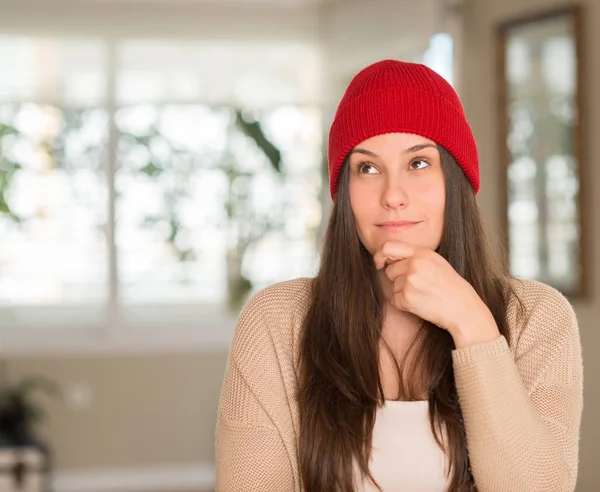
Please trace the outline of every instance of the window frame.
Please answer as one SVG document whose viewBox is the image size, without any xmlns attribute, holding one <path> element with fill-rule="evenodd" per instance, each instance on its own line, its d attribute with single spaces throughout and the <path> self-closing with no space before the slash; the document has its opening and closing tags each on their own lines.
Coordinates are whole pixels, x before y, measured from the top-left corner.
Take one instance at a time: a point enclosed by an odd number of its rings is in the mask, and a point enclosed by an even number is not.
<svg viewBox="0 0 600 492">
<path fill-rule="evenodd" d="M 118 111 L 129 104 L 119 105 L 117 98 L 118 50 L 120 42 L 137 38 L 128 36 L 110 37 L 92 36 L 103 41 L 106 47 L 105 87 L 106 91 L 104 103 L 93 106 L 106 111 L 108 128 L 106 146 L 106 160 L 103 167 L 106 181 L 108 206 L 105 233 L 108 268 L 107 297 L 100 305 L 82 307 L 76 306 L 18 306 L 15 310 L 18 323 L 0 319 L 0 352 L 23 355 L 100 353 L 185 351 L 190 350 L 225 350 L 229 347 L 235 329 L 237 314 L 227 312 L 222 306 L 181 304 L 128 306 L 119 302 L 118 252 L 115 239 L 116 211 L 116 197 L 115 180 L 117 169 L 119 131 L 115 118 Z M 152 319 L 157 322 L 136 322 L 129 319 L 126 313 Z M 67 108 L 71 105 L 55 101 L 39 101 L 35 104 L 51 104 L 59 108 Z M 172 103 L 180 105 L 215 104 L 200 100 Z M 148 312 L 158 313 L 156 317 L 149 316 Z M 32 101 L 10 101 L 18 104 Z M 177 39 L 158 37 L 164 40 Z"/>
</svg>

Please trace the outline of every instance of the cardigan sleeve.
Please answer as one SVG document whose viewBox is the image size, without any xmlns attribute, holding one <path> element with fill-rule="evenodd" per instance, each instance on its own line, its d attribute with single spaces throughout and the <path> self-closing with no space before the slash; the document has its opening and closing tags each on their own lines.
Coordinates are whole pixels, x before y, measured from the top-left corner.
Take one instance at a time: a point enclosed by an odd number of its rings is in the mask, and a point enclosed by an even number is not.
<svg viewBox="0 0 600 492">
<path fill-rule="evenodd" d="M 533 291 L 525 294 L 526 324 L 518 340 L 512 341 L 517 347 L 511 351 L 504 336 L 493 341 L 452 351 L 456 385 L 464 421 L 472 473 L 479 492 L 571 492 L 575 490 L 577 476 L 580 427 L 583 399 L 583 368 L 578 327 L 575 313 L 566 299 L 552 288 L 537 283 Z"/>
<path fill-rule="evenodd" d="M 240 314 L 229 355 L 219 403 L 215 436 L 216 482 L 216 492 L 235 492 L 294 491 L 296 481 L 294 472 L 279 424 L 278 408 L 286 408 L 279 403 L 286 400 L 280 376 L 277 357 L 267 327 L 267 312 L 264 295 L 258 293 L 245 307 Z"/>
<path fill-rule="evenodd" d="M 251 492 L 274 491 L 292 491 L 294 482 L 293 474 L 281 436 L 275 427 L 267 423 L 261 423 L 261 408 L 249 389 L 233 367 L 227 373 L 224 391 L 217 420 L 216 435 L 216 492 L 232 492 L 247 491 Z M 253 421 L 246 419 L 235 418 L 237 401 L 243 407 L 245 412 L 256 414 L 257 419 Z"/>
</svg>

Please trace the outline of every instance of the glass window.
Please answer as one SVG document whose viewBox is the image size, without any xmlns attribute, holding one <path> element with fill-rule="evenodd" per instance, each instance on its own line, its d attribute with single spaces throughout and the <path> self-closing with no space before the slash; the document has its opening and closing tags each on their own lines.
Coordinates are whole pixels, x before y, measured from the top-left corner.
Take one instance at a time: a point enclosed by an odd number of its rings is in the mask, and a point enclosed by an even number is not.
<svg viewBox="0 0 600 492">
<path fill-rule="evenodd" d="M 236 311 L 253 292 L 271 283 L 303 275 L 313 275 L 317 259 L 315 233 L 321 219 L 321 125 L 319 63 L 316 47 L 297 43 L 259 43 L 153 40 L 116 40 L 112 51 L 104 40 L 16 38 L 0 37 L 0 60 L 16 77 L 0 81 L 0 258 L 0 305 L 5 313 L 55 307 L 67 313 L 82 307 L 96 307 L 88 321 L 101 321 L 103 309 L 116 303 L 117 317 L 134 324 L 173 320 L 173 310 L 185 314 L 177 319 L 197 321 L 198 313 Z M 79 324 L 83 319 L 66 316 L 60 320 Z"/>
<path fill-rule="evenodd" d="M 30 103 L 0 105 L 0 237 L 0 298 L 5 305 L 65 305 L 98 304 L 107 299 L 107 269 L 108 263 L 105 233 L 107 222 L 107 188 L 104 165 L 106 160 L 107 112 L 100 108 L 77 110 Z"/>
<path fill-rule="evenodd" d="M 507 185 L 507 223 L 510 269 L 514 276 L 535 279 L 547 283 L 570 295 L 577 295 L 583 292 L 582 241 L 579 204 L 579 152 L 582 144 L 578 140 L 579 115 L 577 81 L 576 30 L 573 17 L 566 11 L 553 16 L 534 19 L 506 26 L 502 40 L 505 53 L 504 80 L 506 94 L 503 109 L 506 113 Z"/>
</svg>

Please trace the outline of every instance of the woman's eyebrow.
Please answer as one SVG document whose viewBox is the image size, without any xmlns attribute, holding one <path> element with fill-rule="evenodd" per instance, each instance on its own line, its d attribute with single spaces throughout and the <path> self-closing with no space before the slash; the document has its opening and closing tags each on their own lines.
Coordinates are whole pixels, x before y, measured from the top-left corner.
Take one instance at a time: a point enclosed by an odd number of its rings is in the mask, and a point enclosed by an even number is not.
<svg viewBox="0 0 600 492">
<path fill-rule="evenodd" d="M 428 148 L 433 148 L 437 149 L 437 146 L 433 144 L 422 144 L 416 145 L 405 150 L 404 152 L 405 154 L 417 152 L 423 149 Z"/>
<path fill-rule="evenodd" d="M 378 155 L 372 152 L 365 149 L 358 148 L 354 148 L 350 153 L 350 155 L 357 153 L 363 154 L 372 157 L 379 157 Z"/>
<path fill-rule="evenodd" d="M 425 144 L 420 144 L 416 145 L 404 150 L 404 154 L 408 154 L 416 152 L 426 148 L 432 148 L 437 149 L 437 145 L 427 143 Z M 359 153 L 365 155 L 376 158 L 379 157 L 377 154 L 368 150 L 360 148 L 355 148 L 350 152 L 350 156 L 355 153 Z"/>
</svg>

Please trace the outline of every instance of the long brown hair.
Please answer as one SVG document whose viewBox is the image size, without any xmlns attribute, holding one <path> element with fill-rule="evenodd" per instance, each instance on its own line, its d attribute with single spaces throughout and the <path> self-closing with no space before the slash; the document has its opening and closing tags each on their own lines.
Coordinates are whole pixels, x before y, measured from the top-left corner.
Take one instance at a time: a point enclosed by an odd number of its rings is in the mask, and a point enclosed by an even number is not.
<svg viewBox="0 0 600 492">
<path fill-rule="evenodd" d="M 323 245 L 319 271 L 312 285 L 311 302 L 303 323 L 303 332 L 300 344 L 298 397 L 300 420 L 299 465 L 304 489 L 308 492 L 353 492 L 358 478 L 365 477 L 377 486 L 368 466 L 376 411 L 385 401 L 379 366 L 379 349 L 382 330 L 384 299 L 372 257 L 359 240 L 349 199 L 349 167 L 347 161 L 343 166 Z M 437 250 L 472 286 L 491 311 L 501 333 L 508 338 L 507 307 L 513 292 L 503 261 L 496 261 L 490 253 L 474 191 L 458 164 L 444 148 L 438 147 L 445 179 L 446 197 L 442 238 Z M 396 362 L 401 396 L 405 399 L 416 399 L 413 382 L 425 374 L 428 394 L 430 424 L 436 440 L 448 455 L 450 476 L 449 492 L 464 492 L 476 490 L 470 470 L 464 425 L 454 380 L 452 361 L 453 340 L 448 332 L 425 321 L 408 349 L 416 354 L 411 360 L 420 362 L 406 371 L 403 363 Z"/>
</svg>

